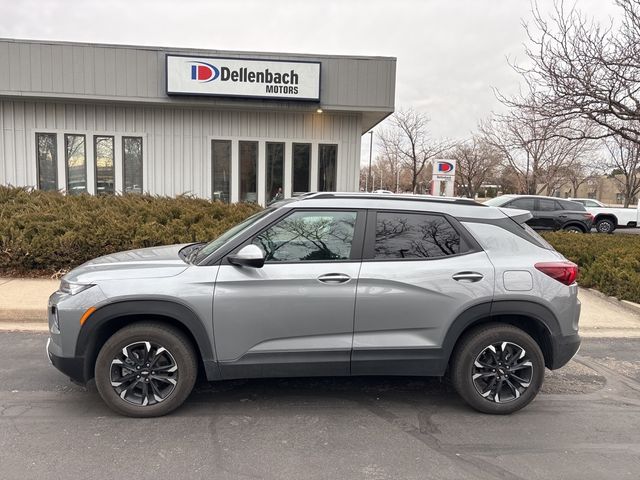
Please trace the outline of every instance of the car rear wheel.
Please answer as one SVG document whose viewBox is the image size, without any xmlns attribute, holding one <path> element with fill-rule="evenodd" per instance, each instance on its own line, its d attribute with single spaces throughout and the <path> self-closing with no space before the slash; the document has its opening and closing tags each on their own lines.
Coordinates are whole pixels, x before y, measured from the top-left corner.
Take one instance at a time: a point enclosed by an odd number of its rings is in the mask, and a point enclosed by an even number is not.
<svg viewBox="0 0 640 480">
<path fill-rule="evenodd" d="M 516 327 L 504 324 L 491 324 L 471 330 L 460 341 L 454 352 L 451 371 L 453 384 L 456 390 L 466 403 L 480 412 L 492 414 L 510 414 L 524 407 L 534 399 L 541 387 L 544 379 L 544 357 L 538 345 L 528 334 Z"/>
<path fill-rule="evenodd" d="M 95 379 L 98 392 L 109 407 L 118 413 L 134 417 L 153 417 L 165 415 L 181 405 L 192 391 L 197 375 L 197 362 L 191 342 L 182 332 L 169 326 L 157 323 L 145 322 L 123 328 L 110 337 L 99 352 L 95 367 Z"/>
<path fill-rule="evenodd" d="M 615 225 L 613 221 L 605 218 L 606 219 L 601 219 L 597 221 L 596 225 L 596 229 L 598 233 L 612 233 L 615 229 Z"/>
</svg>

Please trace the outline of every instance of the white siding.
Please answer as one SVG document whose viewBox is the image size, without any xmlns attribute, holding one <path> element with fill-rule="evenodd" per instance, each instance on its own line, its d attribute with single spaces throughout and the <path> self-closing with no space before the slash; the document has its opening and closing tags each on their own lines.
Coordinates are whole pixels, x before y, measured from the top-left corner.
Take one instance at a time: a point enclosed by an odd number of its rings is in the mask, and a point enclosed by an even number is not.
<svg viewBox="0 0 640 480">
<path fill-rule="evenodd" d="M 264 141 L 282 141 L 286 143 L 285 166 L 290 169 L 291 142 L 307 142 L 313 144 L 313 155 L 315 159 L 319 142 L 338 144 L 338 190 L 349 191 L 358 189 L 358 183 L 362 121 L 361 114 L 313 113 L 270 111 L 250 111 L 112 104 L 60 103 L 12 100 L 0 100 L 0 183 L 21 186 L 35 186 L 37 182 L 35 142 L 35 132 L 58 132 L 58 154 L 59 172 L 64 161 L 62 134 L 67 133 L 82 133 L 87 135 L 89 183 L 89 191 L 93 192 L 93 134 L 115 135 L 116 139 L 115 151 L 117 185 L 122 185 L 121 140 L 122 135 L 143 136 L 144 168 L 144 190 L 152 194 L 173 196 L 186 192 L 206 199 L 211 197 L 210 139 L 259 140 L 262 155 Z M 237 178 L 232 184 L 232 199 L 238 199 Z M 313 170 L 311 185 L 317 185 L 317 171 Z M 59 175 L 59 188 L 64 189 L 64 175 Z"/>
</svg>

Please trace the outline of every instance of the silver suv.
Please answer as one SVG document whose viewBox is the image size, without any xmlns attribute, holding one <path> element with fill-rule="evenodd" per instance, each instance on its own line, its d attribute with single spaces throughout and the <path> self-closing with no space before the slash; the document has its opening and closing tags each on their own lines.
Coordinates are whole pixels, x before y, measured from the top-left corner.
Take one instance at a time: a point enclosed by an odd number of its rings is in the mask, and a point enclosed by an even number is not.
<svg viewBox="0 0 640 480">
<path fill-rule="evenodd" d="M 449 376 L 460 396 L 472 407 L 485 413 L 508 414 L 530 403 L 541 388 L 545 368 L 556 369 L 567 363 L 579 348 L 576 264 L 569 262 L 526 225 L 530 212 L 485 206 L 466 199 L 343 193 L 315 193 L 276 203 L 208 243 L 157 247 L 112 254 L 88 262 L 67 274 L 49 301 L 50 338 L 47 349 L 52 364 L 77 382 L 84 383 L 95 377 L 96 388 L 109 407 L 123 415 L 148 417 L 166 414 L 182 404 L 192 391 L 198 372 L 209 380 L 262 377 L 377 375 Z"/>
</svg>

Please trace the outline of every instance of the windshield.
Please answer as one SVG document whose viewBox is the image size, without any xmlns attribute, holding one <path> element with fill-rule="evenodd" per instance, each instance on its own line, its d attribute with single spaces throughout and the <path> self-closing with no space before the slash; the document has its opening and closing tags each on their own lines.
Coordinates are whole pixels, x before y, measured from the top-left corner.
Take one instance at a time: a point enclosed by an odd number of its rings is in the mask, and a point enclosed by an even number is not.
<svg viewBox="0 0 640 480">
<path fill-rule="evenodd" d="M 492 206 L 501 206 L 509 200 L 509 197 L 503 196 L 499 196 L 494 198 L 493 198 L 483 202 L 485 205 Z"/>
<path fill-rule="evenodd" d="M 268 208 L 249 217 L 240 223 L 234 226 L 215 239 L 211 241 L 199 249 L 192 263 L 198 264 L 215 251 L 244 230 L 268 214 L 275 210 L 275 208 Z"/>
</svg>

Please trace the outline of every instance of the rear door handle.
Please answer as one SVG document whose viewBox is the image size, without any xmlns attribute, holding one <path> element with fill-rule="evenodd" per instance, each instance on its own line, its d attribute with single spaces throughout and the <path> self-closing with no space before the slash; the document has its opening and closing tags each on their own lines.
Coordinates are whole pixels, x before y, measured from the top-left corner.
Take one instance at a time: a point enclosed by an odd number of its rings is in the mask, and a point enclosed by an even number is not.
<svg viewBox="0 0 640 480">
<path fill-rule="evenodd" d="M 330 273 L 322 275 L 317 278 L 320 282 L 327 284 L 339 284 L 348 282 L 351 278 L 350 276 L 342 273 Z"/>
<path fill-rule="evenodd" d="M 473 282 L 477 282 L 483 279 L 485 277 L 481 273 L 475 272 L 466 271 L 464 272 L 460 272 L 453 275 L 452 278 L 457 281 L 470 283 Z"/>
</svg>

